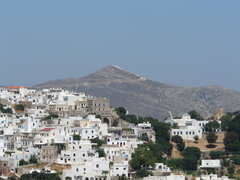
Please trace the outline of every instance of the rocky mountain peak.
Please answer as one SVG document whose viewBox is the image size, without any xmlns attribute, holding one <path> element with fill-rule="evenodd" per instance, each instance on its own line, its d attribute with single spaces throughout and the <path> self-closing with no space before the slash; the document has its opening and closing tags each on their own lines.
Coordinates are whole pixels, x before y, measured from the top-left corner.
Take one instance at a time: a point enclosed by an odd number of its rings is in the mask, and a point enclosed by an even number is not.
<svg viewBox="0 0 240 180">
<path fill-rule="evenodd" d="M 139 76 L 127 71 L 123 69 L 118 66 L 113 65 L 109 65 L 83 78 L 89 79 L 93 79 L 110 80 L 116 81 L 117 80 L 136 80 L 140 78 Z"/>
</svg>

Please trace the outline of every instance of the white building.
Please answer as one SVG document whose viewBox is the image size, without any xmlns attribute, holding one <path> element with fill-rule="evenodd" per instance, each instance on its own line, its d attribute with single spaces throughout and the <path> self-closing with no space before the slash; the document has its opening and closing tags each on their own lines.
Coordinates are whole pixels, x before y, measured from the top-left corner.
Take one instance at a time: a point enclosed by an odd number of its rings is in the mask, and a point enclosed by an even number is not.
<svg viewBox="0 0 240 180">
<path fill-rule="evenodd" d="M 169 119 L 164 122 L 173 124 L 176 123 L 178 127 L 179 128 L 174 128 L 171 130 L 171 134 L 172 136 L 177 135 L 181 136 L 183 139 L 188 140 L 194 140 L 194 136 L 198 136 L 199 139 L 202 139 L 203 129 L 206 123 L 210 122 L 205 120 L 201 121 L 198 121 L 194 119 L 191 119 L 191 117 L 189 114 L 185 113 L 186 114 L 183 114 L 181 119 Z"/>
<path fill-rule="evenodd" d="M 168 176 L 152 176 L 144 177 L 143 180 L 185 180 L 185 176 L 183 175 L 179 175 L 171 174 Z"/>
<path fill-rule="evenodd" d="M 201 177 L 196 177 L 196 180 L 232 180 L 234 179 L 230 179 L 226 176 L 224 176 L 218 177 L 217 174 L 211 174 L 207 175 L 201 175 Z"/>
<path fill-rule="evenodd" d="M 205 169 L 211 169 L 209 168 L 216 169 L 220 169 L 221 167 L 221 161 L 218 159 L 212 159 L 210 160 L 203 160 L 202 159 L 200 168 Z"/>
</svg>

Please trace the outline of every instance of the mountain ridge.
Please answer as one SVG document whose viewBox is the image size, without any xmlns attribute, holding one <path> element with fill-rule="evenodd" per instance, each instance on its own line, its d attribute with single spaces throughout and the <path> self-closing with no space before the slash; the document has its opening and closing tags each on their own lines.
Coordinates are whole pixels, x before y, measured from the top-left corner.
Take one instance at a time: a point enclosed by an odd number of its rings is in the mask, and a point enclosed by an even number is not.
<svg viewBox="0 0 240 180">
<path fill-rule="evenodd" d="M 227 111 L 234 111 L 240 109 L 240 93 L 236 91 L 219 86 L 212 86 L 192 87 L 178 86 L 166 83 L 157 82 L 138 75 L 136 75 L 117 66 L 109 65 L 93 73 L 81 78 L 71 78 L 55 80 L 33 86 L 34 88 L 39 89 L 55 87 L 59 87 L 70 90 L 85 92 L 92 95 L 102 97 L 109 97 L 111 106 L 116 107 L 123 106 L 131 113 L 143 116 L 152 116 L 156 118 L 162 119 L 167 116 L 169 116 L 168 111 L 171 111 L 174 116 L 178 116 L 193 109 L 199 112 L 206 117 L 212 115 L 215 111 L 216 108 L 223 108 Z"/>
</svg>

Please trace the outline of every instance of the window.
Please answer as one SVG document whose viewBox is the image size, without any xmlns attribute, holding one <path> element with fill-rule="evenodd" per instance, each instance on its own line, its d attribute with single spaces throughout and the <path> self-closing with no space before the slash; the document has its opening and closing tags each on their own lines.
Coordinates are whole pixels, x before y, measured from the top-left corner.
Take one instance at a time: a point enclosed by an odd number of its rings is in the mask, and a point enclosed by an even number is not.
<svg viewBox="0 0 240 180">
<path fill-rule="evenodd" d="M 83 154 L 83 157 L 85 157 L 85 154 Z"/>
<path fill-rule="evenodd" d="M 74 152 L 73 156 L 75 157 L 76 155 Z"/>
<path fill-rule="evenodd" d="M 77 173 L 78 172 L 78 168 L 76 168 Z"/>
<path fill-rule="evenodd" d="M 96 164 L 96 168 L 99 168 L 99 164 Z"/>
</svg>

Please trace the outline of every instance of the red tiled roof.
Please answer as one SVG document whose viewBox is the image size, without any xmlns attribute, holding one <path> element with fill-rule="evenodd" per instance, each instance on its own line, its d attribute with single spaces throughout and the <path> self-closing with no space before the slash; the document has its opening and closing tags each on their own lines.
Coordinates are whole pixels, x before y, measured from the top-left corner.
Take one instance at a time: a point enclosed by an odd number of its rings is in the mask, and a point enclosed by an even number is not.
<svg viewBox="0 0 240 180">
<path fill-rule="evenodd" d="M 39 131 L 50 131 L 56 128 L 45 128 Z"/>
<path fill-rule="evenodd" d="M 9 86 L 8 89 L 16 89 L 25 88 L 27 87 L 21 86 Z"/>
</svg>

